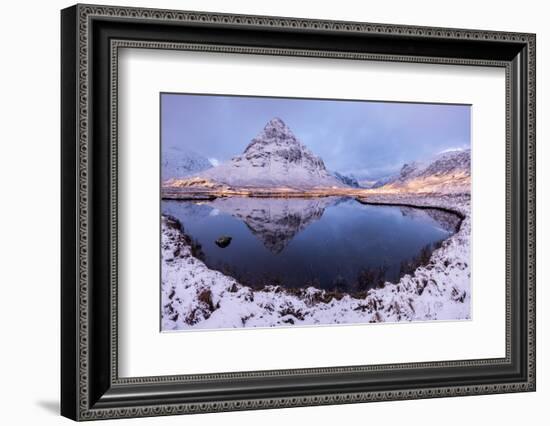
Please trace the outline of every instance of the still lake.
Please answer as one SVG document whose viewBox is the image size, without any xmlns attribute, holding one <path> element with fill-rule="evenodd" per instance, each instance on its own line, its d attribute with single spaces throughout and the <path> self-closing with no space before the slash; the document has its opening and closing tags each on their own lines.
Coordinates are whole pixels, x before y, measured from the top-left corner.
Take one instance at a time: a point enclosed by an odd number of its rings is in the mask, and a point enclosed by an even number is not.
<svg viewBox="0 0 550 426">
<path fill-rule="evenodd" d="M 232 276 L 243 284 L 258 288 L 268 284 L 277 284 L 290 288 L 313 286 L 329 290 L 336 289 L 349 292 L 365 290 L 384 280 L 395 282 L 404 274 L 404 264 L 414 265 L 422 256 L 426 257 L 442 241 L 454 233 L 459 219 L 451 213 L 407 207 L 365 205 L 351 198 L 332 197 L 316 198 L 263 198 L 228 197 L 206 202 L 162 200 L 161 211 L 180 220 L 184 231 L 200 246 L 200 257 L 208 267 Z M 232 237 L 230 244 L 223 249 L 215 241 L 222 236 Z"/>
</svg>

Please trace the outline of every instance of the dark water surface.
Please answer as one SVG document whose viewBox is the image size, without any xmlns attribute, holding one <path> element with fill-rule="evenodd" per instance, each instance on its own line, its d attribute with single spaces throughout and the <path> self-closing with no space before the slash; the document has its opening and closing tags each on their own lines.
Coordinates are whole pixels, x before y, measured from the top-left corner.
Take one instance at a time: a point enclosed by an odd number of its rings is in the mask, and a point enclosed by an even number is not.
<svg viewBox="0 0 550 426">
<path fill-rule="evenodd" d="M 408 207 L 364 205 L 353 199 L 332 197 L 304 199 L 227 197 L 205 202 L 163 200 L 161 208 L 163 214 L 168 214 L 180 220 L 185 232 L 201 246 L 203 260 L 209 268 L 221 271 L 238 279 L 241 283 L 255 287 L 273 284 L 296 288 L 312 285 L 318 288 L 355 292 L 374 287 L 385 280 L 395 282 L 418 263 L 426 260 L 437 245 L 454 233 L 459 220 L 452 214 L 436 210 L 426 210 Z M 227 247 L 221 248 L 214 243 L 220 236 L 229 236 L 233 239 Z"/>
</svg>

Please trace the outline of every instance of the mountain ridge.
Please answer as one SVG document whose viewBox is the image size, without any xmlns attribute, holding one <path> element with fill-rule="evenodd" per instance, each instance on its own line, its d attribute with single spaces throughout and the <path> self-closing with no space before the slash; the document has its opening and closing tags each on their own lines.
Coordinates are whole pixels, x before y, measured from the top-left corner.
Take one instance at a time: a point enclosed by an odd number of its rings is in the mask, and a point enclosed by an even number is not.
<svg viewBox="0 0 550 426">
<path fill-rule="evenodd" d="M 214 167 L 209 160 L 196 152 L 172 146 L 173 147 L 163 147 L 162 152 L 162 160 L 161 164 L 162 178 L 164 180 L 188 176 L 208 169 Z"/>
<path fill-rule="evenodd" d="M 462 190 L 469 190 L 471 175 L 471 150 L 468 149 L 443 152 L 437 155 L 428 162 L 417 162 L 405 163 L 398 173 L 389 177 L 378 181 L 371 187 L 374 189 L 386 190 L 390 189 L 395 190 L 407 190 L 416 192 L 420 189 L 424 190 L 429 189 L 433 191 Z"/>
<path fill-rule="evenodd" d="M 322 158 L 316 155 L 298 139 L 282 119 L 274 116 L 248 144 L 242 153 L 214 167 L 197 160 L 199 171 L 169 178 L 163 182 L 164 196 L 179 198 L 178 193 L 203 193 L 266 194 L 289 193 L 313 195 L 349 194 L 361 191 L 404 192 L 470 192 L 470 181 L 471 153 L 470 149 L 446 151 L 438 154 L 428 161 L 405 163 L 397 173 L 368 185 L 362 186 L 353 175 L 347 175 L 327 169 Z"/>
<path fill-rule="evenodd" d="M 298 140 L 294 134 L 281 118 L 275 117 L 270 120 L 259 134 L 251 140 L 242 153 L 223 163 L 218 166 L 192 176 L 188 185 L 209 183 L 213 185 L 218 184 L 233 187 L 294 188 L 307 189 L 328 187 L 329 188 L 339 188 L 345 185 L 328 171 L 322 159 L 314 154 L 311 150 Z"/>
</svg>

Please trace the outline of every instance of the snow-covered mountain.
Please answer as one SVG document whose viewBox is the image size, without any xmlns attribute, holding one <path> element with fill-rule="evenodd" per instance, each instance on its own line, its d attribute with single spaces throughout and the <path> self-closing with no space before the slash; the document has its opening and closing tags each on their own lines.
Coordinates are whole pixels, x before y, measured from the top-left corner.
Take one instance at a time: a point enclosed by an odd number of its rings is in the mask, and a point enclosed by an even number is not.
<svg viewBox="0 0 550 426">
<path fill-rule="evenodd" d="M 279 118 L 274 118 L 269 121 L 261 132 L 251 141 L 242 154 L 235 157 L 229 161 L 195 175 L 186 181 L 175 182 L 173 186 L 180 186 L 197 185 L 213 187 L 217 185 L 246 188 L 295 188 L 304 189 L 344 187 L 344 184 L 334 177 L 326 168 L 322 159 L 314 154 L 303 144 L 296 137 L 287 125 Z"/>
<path fill-rule="evenodd" d="M 395 189 L 404 189 L 414 191 L 446 191 L 450 190 L 455 191 L 469 190 L 470 183 L 471 153 L 470 149 L 465 150 L 458 150 L 448 151 L 437 155 L 430 162 L 424 163 L 415 162 L 404 164 L 399 173 L 377 182 L 372 188 Z"/>
<path fill-rule="evenodd" d="M 374 188 L 374 185 L 378 184 L 380 180 L 370 179 L 366 178 L 368 179 L 359 179 L 358 182 L 359 187 L 367 189 Z"/>
<path fill-rule="evenodd" d="M 162 176 L 163 181 L 170 179 L 185 177 L 208 169 L 213 167 L 208 159 L 192 151 L 177 147 L 164 147 L 162 151 L 162 160 L 161 164 Z"/>
<path fill-rule="evenodd" d="M 339 181 L 345 185 L 356 188 L 357 188 L 361 187 L 357 179 L 352 175 L 345 175 L 335 171 L 333 174 Z"/>
<path fill-rule="evenodd" d="M 458 150 L 448 151 L 438 155 L 423 171 L 421 176 L 437 176 L 453 174 L 465 174 L 470 175 L 471 161 L 471 153 L 470 148 L 466 150 Z"/>
<path fill-rule="evenodd" d="M 387 184 L 394 182 L 399 179 L 400 173 L 395 173 L 397 174 L 393 174 L 386 176 L 380 178 L 371 183 L 370 188 L 374 188 L 373 189 L 382 187 Z"/>
</svg>

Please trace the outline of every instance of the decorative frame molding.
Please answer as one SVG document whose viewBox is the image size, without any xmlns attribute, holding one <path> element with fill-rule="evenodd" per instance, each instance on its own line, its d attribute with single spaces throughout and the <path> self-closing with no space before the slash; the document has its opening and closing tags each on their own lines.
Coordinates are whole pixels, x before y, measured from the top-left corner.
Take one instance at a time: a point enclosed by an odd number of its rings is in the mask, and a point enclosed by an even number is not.
<svg viewBox="0 0 550 426">
<path fill-rule="evenodd" d="M 62 414 L 76 420 L 160 415 L 455 396 L 535 390 L 535 36 L 531 34 L 301 19 L 83 5 L 77 5 L 62 11 L 62 290 Z M 176 376 L 119 378 L 117 363 L 118 330 L 117 325 L 117 131 L 118 49 L 126 47 L 207 51 L 247 54 L 312 56 L 326 58 L 503 67 L 506 71 L 506 196 L 506 358 L 423 363 Z M 480 379 L 466 385 L 453 385 L 444 375 L 454 369 L 467 372 L 476 368 L 502 369 L 500 380 Z M 409 371 L 430 371 L 435 385 L 423 387 L 404 386 L 399 377 Z M 290 45 L 289 37 L 300 39 L 300 35 L 314 33 L 331 41 L 336 49 Z M 232 379 L 248 380 L 251 386 L 236 394 L 215 393 L 213 389 Z M 227 31 L 238 43 L 212 43 L 203 31 L 213 27 Z M 247 31 L 270 34 L 272 45 L 254 46 L 247 42 Z M 293 389 L 291 379 L 298 377 L 318 382 L 313 392 Z M 375 382 L 380 372 L 395 377 L 395 384 L 377 388 Z M 350 381 L 338 391 L 328 391 L 330 380 L 337 376 Z M 251 389 L 273 387 L 270 396 L 254 397 Z M 417 55 L 404 54 L 398 50 L 400 46 L 419 46 Z M 355 40 L 372 41 L 363 51 L 355 50 Z M 169 28 L 189 29 L 189 33 L 177 38 Z M 138 37 L 146 32 L 157 36 L 157 41 Z M 141 30 L 126 30 L 127 23 L 139 24 Z M 107 258 L 100 257 L 99 247 L 109 254 Z M 441 54 L 450 47 L 454 57 Z M 389 50 L 389 42 L 401 45 Z M 344 34 L 344 43 L 336 39 Z"/>
</svg>

